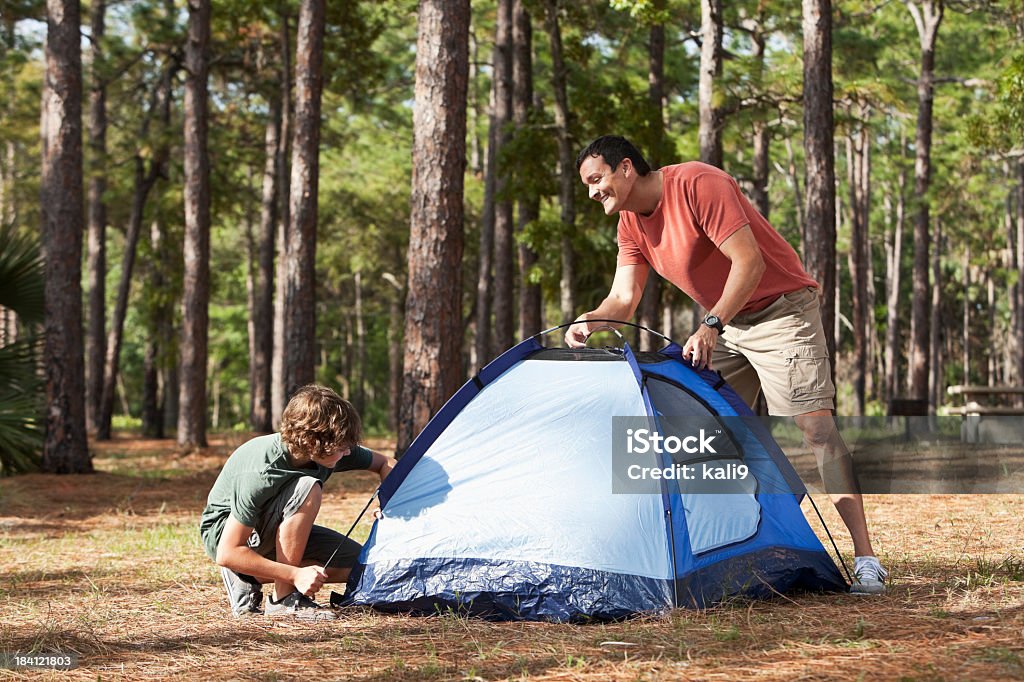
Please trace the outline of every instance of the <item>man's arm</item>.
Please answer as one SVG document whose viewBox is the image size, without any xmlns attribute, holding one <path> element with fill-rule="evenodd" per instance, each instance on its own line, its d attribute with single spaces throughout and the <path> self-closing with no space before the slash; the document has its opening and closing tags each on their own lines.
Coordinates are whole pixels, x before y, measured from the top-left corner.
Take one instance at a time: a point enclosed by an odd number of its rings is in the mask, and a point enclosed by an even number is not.
<svg viewBox="0 0 1024 682">
<path fill-rule="evenodd" d="M 302 567 L 292 566 L 267 559 L 248 547 L 247 542 L 254 528 L 242 524 L 233 517 L 229 515 L 218 544 L 216 561 L 218 565 L 246 575 L 250 575 L 262 580 L 285 582 L 294 585 L 297 590 L 308 596 L 316 593 L 328 578 L 322 567 L 314 566 Z"/>
<path fill-rule="evenodd" d="M 731 262 L 731 268 L 720 299 L 709 312 L 717 316 L 723 324 L 728 324 L 744 306 L 758 286 L 765 269 L 763 257 L 759 246 L 748 224 L 726 238 L 718 248 Z M 718 337 L 718 331 L 701 323 L 695 332 L 687 341 L 683 349 L 683 357 L 692 357 L 692 364 L 699 369 L 703 367 L 711 368 L 712 356 Z"/>
<path fill-rule="evenodd" d="M 376 452 L 372 452 L 372 461 L 368 470 L 378 474 L 382 482 L 397 464 L 397 460 L 392 457 L 388 457 Z"/>
<path fill-rule="evenodd" d="M 566 332 L 565 341 L 570 348 L 584 348 L 588 335 L 601 326 L 614 326 L 607 323 L 595 323 L 592 327 L 586 320 L 591 319 L 629 320 L 633 315 L 640 301 L 649 272 L 649 266 L 645 264 L 624 265 L 617 268 L 609 294 L 597 308 L 580 316 Z"/>
</svg>

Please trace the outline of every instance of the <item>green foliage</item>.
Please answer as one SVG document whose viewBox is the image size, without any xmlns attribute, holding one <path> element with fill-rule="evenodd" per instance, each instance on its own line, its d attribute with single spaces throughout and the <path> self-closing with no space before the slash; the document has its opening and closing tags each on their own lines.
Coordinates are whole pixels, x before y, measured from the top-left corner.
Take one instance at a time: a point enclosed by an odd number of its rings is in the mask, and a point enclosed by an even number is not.
<svg viewBox="0 0 1024 682">
<path fill-rule="evenodd" d="M 0 347 L 0 474 L 7 475 L 32 470 L 38 466 L 38 455 L 41 445 L 42 384 L 36 373 L 39 345 L 38 340 L 31 336 Z M 22 323 L 39 322 L 43 317 L 43 267 L 37 239 L 24 235 L 18 235 L 12 226 L 0 226 L 0 242 L 4 247 L 0 254 L 0 305 L 11 310 L 18 315 Z"/>
</svg>

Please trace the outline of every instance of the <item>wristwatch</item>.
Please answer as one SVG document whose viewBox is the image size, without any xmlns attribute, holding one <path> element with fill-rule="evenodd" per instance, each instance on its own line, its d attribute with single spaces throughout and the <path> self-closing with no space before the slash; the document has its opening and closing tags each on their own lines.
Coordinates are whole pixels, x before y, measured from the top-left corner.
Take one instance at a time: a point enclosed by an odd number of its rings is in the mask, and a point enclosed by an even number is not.
<svg viewBox="0 0 1024 682">
<path fill-rule="evenodd" d="M 709 327 L 716 329 L 720 334 L 724 332 L 724 326 L 721 321 L 719 317 L 713 314 L 708 314 L 703 320 L 703 324 Z"/>
</svg>

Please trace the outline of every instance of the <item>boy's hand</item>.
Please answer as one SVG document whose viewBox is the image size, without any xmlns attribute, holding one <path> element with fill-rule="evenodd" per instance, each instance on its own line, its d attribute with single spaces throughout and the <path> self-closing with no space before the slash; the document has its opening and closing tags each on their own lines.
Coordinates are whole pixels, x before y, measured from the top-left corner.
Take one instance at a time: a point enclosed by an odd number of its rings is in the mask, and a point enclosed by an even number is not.
<svg viewBox="0 0 1024 682">
<path fill-rule="evenodd" d="M 293 584 L 300 593 L 312 598 L 323 585 L 328 578 L 323 566 L 310 566 L 308 567 L 301 567 L 296 569 Z"/>
</svg>

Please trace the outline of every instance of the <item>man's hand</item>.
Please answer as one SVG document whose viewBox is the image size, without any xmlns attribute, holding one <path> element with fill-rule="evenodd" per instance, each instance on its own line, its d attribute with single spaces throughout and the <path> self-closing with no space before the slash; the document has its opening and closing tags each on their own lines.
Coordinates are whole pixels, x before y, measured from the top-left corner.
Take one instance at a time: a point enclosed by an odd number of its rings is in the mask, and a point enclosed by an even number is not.
<svg viewBox="0 0 1024 682">
<path fill-rule="evenodd" d="M 571 348 L 584 348 L 586 344 L 587 339 L 591 333 L 586 323 L 585 319 L 578 319 L 573 325 L 569 327 L 565 334 L 564 339 L 567 346 Z"/>
<path fill-rule="evenodd" d="M 319 566 L 310 566 L 306 567 L 297 567 L 292 582 L 297 590 L 301 593 L 312 598 L 323 585 L 328 578 L 324 568 Z"/>
<path fill-rule="evenodd" d="M 690 359 L 695 369 L 712 369 L 712 358 L 719 334 L 717 330 L 702 323 L 696 332 L 691 335 L 684 346 L 682 354 L 684 359 Z"/>
</svg>

